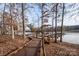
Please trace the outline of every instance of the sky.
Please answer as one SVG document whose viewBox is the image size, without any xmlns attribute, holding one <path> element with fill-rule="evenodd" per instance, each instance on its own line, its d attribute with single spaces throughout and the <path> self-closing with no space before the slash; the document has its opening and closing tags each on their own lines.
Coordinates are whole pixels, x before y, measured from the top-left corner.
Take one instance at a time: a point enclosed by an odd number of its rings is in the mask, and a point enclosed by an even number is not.
<svg viewBox="0 0 79 59">
<path fill-rule="evenodd" d="M 77 3 L 65 3 L 65 9 L 64 22 L 65 27 L 66 26 L 79 25 L 79 4 Z M 30 23 L 37 27 L 38 27 L 38 17 L 39 16 L 41 16 L 41 12 L 39 6 L 38 5 L 34 5 L 34 6 L 33 10 L 32 8 L 29 8 L 30 12 L 28 11 L 26 11 L 26 14 L 28 18 L 28 23 Z M 53 18 L 49 18 L 48 24 L 52 24 L 51 19 Z M 0 10 L 3 9 L 3 5 L 0 5 Z M 39 22 L 39 26 L 41 23 L 41 19 Z M 59 21 L 58 25 L 62 24 L 60 23 Z M 37 16 L 37 15 L 38 15 L 38 16 Z"/>
<path fill-rule="evenodd" d="M 79 4 L 77 2 L 76 4 L 74 3 L 72 4 L 65 4 L 65 7 L 66 11 L 65 9 L 66 13 L 64 17 L 64 25 L 79 25 Z"/>
<path fill-rule="evenodd" d="M 68 26 L 79 25 L 79 4 L 77 3 L 65 3 L 65 9 L 64 22 L 64 26 Z M 60 27 L 61 23 L 61 22 L 59 22 L 58 24 Z M 51 23 L 51 20 L 48 22 Z"/>
<path fill-rule="evenodd" d="M 64 21 L 64 25 L 67 26 L 79 25 L 79 4 L 77 3 L 65 3 L 65 10 Z M 38 6 L 34 6 L 34 9 L 36 9 L 32 11 L 31 9 L 31 15 L 33 15 L 31 20 L 31 16 L 29 19 L 30 19 L 30 23 L 33 19 L 34 17 L 34 25 L 37 26 L 38 24 L 38 19 L 36 15 L 35 16 L 33 11 L 35 11 L 35 14 L 36 12 L 39 16 L 40 14 L 40 10 Z M 49 18 L 48 24 L 52 24 L 51 19 L 53 18 Z M 61 25 L 60 21 L 58 24 L 59 25 Z M 30 16 L 30 15 L 29 14 L 29 16 Z"/>
</svg>

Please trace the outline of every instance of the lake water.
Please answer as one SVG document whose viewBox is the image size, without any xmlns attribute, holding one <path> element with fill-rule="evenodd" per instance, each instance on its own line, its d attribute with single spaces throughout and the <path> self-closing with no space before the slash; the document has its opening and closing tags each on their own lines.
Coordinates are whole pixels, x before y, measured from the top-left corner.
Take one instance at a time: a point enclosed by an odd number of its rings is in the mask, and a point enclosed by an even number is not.
<svg viewBox="0 0 79 59">
<path fill-rule="evenodd" d="M 65 32 L 65 35 L 63 35 L 63 42 L 67 42 L 75 44 L 79 44 L 79 33 L 69 32 Z M 31 34 L 31 32 L 27 32 L 26 34 Z M 21 34 L 22 34 L 22 33 L 21 32 Z M 58 40 L 59 40 L 59 39 L 58 38 Z"/>
<path fill-rule="evenodd" d="M 77 44 L 79 44 L 79 33 L 65 33 L 65 35 L 63 35 L 63 41 L 66 42 Z"/>
</svg>

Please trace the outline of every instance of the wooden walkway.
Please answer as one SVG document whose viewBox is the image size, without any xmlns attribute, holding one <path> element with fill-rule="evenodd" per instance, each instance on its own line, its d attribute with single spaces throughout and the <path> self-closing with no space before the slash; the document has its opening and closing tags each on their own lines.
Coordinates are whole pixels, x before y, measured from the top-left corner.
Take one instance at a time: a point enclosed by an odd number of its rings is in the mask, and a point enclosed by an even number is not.
<svg viewBox="0 0 79 59">
<path fill-rule="evenodd" d="M 39 56 L 40 54 L 41 42 L 41 40 L 39 39 L 34 39 L 22 49 L 17 52 L 18 53 L 11 55 L 14 56 Z"/>
</svg>

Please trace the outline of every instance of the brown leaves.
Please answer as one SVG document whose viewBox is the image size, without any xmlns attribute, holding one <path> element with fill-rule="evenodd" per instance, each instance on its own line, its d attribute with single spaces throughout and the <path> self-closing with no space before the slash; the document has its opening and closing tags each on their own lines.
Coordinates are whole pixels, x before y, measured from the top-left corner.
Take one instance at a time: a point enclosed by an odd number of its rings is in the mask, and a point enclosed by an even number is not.
<svg viewBox="0 0 79 59">
<path fill-rule="evenodd" d="M 5 16 L 4 23 L 6 25 L 11 26 L 9 27 L 13 26 L 16 31 L 17 29 L 17 25 L 15 20 L 10 18 L 12 17 L 10 16 Z"/>
</svg>

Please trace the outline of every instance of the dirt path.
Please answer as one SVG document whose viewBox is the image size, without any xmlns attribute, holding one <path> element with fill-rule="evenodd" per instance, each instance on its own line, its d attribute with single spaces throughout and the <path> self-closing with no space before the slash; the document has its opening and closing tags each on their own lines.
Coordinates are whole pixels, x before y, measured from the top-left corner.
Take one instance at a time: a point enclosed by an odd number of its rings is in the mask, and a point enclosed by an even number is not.
<svg viewBox="0 0 79 59">
<path fill-rule="evenodd" d="M 41 40 L 37 39 L 33 39 L 29 44 L 26 45 L 28 46 L 26 46 L 15 54 L 12 55 L 15 56 L 39 56 L 40 54 L 40 49 L 41 45 L 40 47 L 41 43 Z"/>
</svg>

